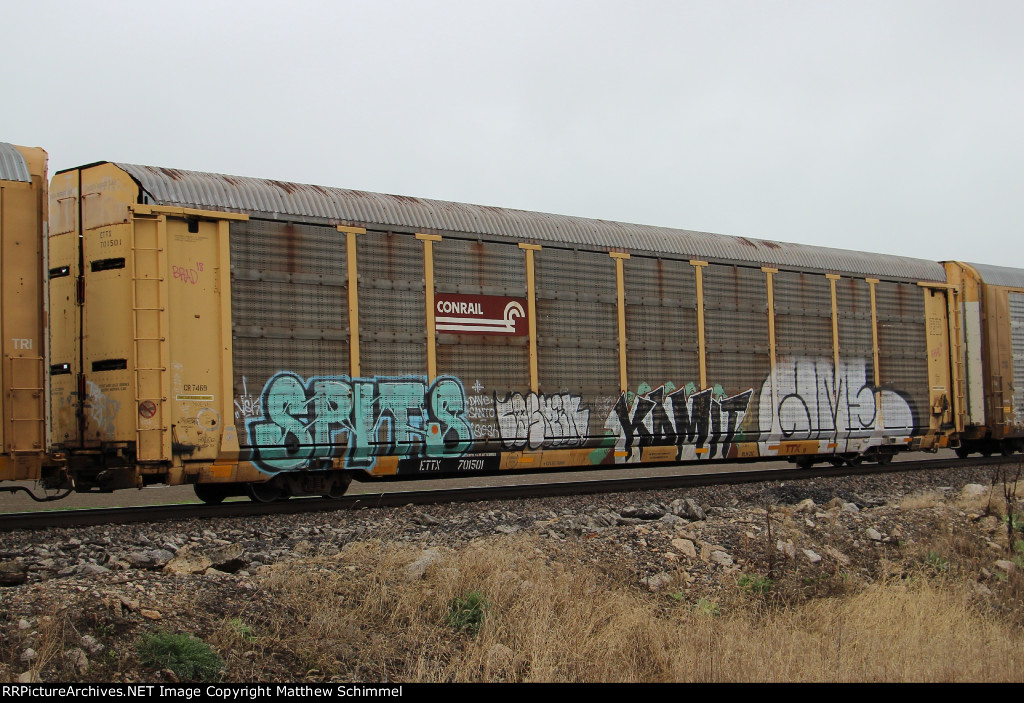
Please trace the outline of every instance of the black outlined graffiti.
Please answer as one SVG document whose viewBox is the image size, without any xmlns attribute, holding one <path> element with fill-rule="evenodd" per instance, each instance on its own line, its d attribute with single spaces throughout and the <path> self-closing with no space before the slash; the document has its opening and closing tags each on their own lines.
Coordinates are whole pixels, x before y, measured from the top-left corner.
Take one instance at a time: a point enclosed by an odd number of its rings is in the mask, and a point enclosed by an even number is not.
<svg viewBox="0 0 1024 703">
<path fill-rule="evenodd" d="M 504 449 L 515 449 L 564 448 L 582 446 L 587 439 L 590 411 L 580 407 L 581 398 L 567 393 L 555 395 L 508 393 L 503 400 L 494 395 L 494 404 L 500 438 Z"/>
<path fill-rule="evenodd" d="M 253 448 L 253 461 L 262 470 L 274 472 L 307 468 L 312 460 L 333 457 L 339 445 L 346 445 L 345 466 L 351 469 L 370 469 L 378 456 L 458 457 L 472 446 L 473 432 L 465 417 L 466 401 L 462 383 L 454 377 L 440 376 L 431 383 L 421 376 L 351 379 L 347 376 L 314 377 L 304 381 L 300 375 L 281 371 L 268 381 L 261 396 L 261 417 L 246 420 L 247 435 Z"/>
<path fill-rule="evenodd" d="M 728 397 L 719 390 L 709 388 L 697 392 L 691 384 L 677 391 L 671 386 L 664 386 L 641 393 L 622 393 L 609 416 L 605 427 L 617 437 L 616 449 L 623 451 L 635 447 L 654 445 L 675 445 L 681 447 L 676 459 L 694 458 L 707 459 L 726 456 L 747 411 L 753 389 Z M 682 450 L 692 446 L 692 452 Z"/>
</svg>

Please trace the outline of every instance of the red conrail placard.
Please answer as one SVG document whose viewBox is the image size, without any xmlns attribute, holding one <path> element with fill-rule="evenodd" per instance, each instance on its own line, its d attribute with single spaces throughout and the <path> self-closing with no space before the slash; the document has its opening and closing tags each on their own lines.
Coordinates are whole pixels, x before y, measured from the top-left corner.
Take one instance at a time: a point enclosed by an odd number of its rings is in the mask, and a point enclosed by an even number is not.
<svg viewBox="0 0 1024 703">
<path fill-rule="evenodd" d="M 452 294 L 440 293 L 435 295 L 435 325 L 438 332 L 450 334 L 475 334 L 525 336 L 528 332 L 528 324 L 526 314 L 527 302 L 525 298 L 498 296 Z"/>
</svg>

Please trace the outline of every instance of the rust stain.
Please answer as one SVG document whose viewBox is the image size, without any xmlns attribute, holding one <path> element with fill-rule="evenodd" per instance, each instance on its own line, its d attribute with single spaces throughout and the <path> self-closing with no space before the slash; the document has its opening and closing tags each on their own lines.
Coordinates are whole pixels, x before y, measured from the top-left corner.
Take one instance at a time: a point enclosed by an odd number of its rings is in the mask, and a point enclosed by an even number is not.
<svg viewBox="0 0 1024 703">
<path fill-rule="evenodd" d="M 265 182 L 278 188 L 284 191 L 289 194 L 294 194 L 298 190 L 298 186 L 295 184 L 273 180 L 266 180 Z"/>
<path fill-rule="evenodd" d="M 743 244 L 757 249 L 757 245 L 755 243 L 744 237 L 737 237 L 737 240 Z"/>
<path fill-rule="evenodd" d="M 225 182 L 232 186 L 238 187 L 241 184 L 239 180 L 230 176 L 225 175 L 221 177 Z"/>
<path fill-rule="evenodd" d="M 283 229 L 283 234 L 286 252 L 286 270 L 290 273 L 295 273 L 296 265 L 296 249 L 299 232 L 298 228 L 294 224 L 286 223 Z"/>
<path fill-rule="evenodd" d="M 477 285 L 483 287 L 486 283 L 486 274 L 485 265 L 486 249 L 484 244 L 480 239 L 473 242 L 474 253 L 477 263 Z"/>
<path fill-rule="evenodd" d="M 773 241 L 765 240 L 762 242 L 766 248 L 773 249 L 777 250 L 782 248 L 781 245 Z"/>
<path fill-rule="evenodd" d="M 159 167 L 160 168 L 156 169 L 166 176 L 174 180 L 182 180 L 183 176 L 179 170 Z"/>
</svg>

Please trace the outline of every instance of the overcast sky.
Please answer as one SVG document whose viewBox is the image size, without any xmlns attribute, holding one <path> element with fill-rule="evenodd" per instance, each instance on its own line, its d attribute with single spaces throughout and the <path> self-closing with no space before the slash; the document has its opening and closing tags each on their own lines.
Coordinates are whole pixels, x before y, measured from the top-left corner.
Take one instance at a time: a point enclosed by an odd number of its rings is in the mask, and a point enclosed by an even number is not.
<svg viewBox="0 0 1024 703">
<path fill-rule="evenodd" d="M 89 162 L 109 160 L 269 178 L 930 258 L 1024 266 L 1024 138 L 1024 1 L 637 1 L 556 0 L 191 2 L 3 0 L 0 48 L 0 140 L 48 149 L 51 172 Z"/>
</svg>

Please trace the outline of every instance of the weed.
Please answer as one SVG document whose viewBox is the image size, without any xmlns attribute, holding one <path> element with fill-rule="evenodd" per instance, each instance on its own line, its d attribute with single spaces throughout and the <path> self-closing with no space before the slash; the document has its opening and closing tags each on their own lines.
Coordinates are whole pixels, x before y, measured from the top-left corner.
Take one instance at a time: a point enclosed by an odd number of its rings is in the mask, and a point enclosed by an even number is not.
<svg viewBox="0 0 1024 703">
<path fill-rule="evenodd" d="M 452 599 L 449 604 L 448 621 L 450 626 L 459 632 L 466 631 L 473 635 L 477 635 L 485 617 L 486 610 L 489 606 L 489 602 L 481 591 L 475 590 Z"/>
<path fill-rule="evenodd" d="M 710 617 L 715 617 L 720 615 L 721 611 L 718 603 L 701 597 L 694 605 L 694 610 L 699 614 Z"/>
<path fill-rule="evenodd" d="M 772 579 L 756 574 L 752 575 L 744 574 L 738 580 L 739 587 L 746 593 L 752 595 L 765 595 L 770 591 L 773 584 Z"/>
<path fill-rule="evenodd" d="M 239 618 L 231 618 L 228 623 L 229 628 L 243 640 L 247 642 L 255 641 L 255 635 L 254 635 L 251 627 Z"/>
<path fill-rule="evenodd" d="M 935 551 L 929 551 L 925 558 L 926 565 L 936 571 L 947 571 L 949 567 L 949 560 L 937 552 Z"/>
<path fill-rule="evenodd" d="M 144 636 L 136 648 L 142 665 L 160 669 L 166 668 L 171 670 L 180 680 L 211 680 L 219 675 L 224 668 L 224 662 L 216 652 L 206 643 L 188 634 L 176 634 L 159 631 Z"/>
<path fill-rule="evenodd" d="M 685 597 L 684 593 L 680 591 L 681 592 L 677 592 L 669 593 L 669 597 L 676 601 L 682 601 Z"/>
</svg>

